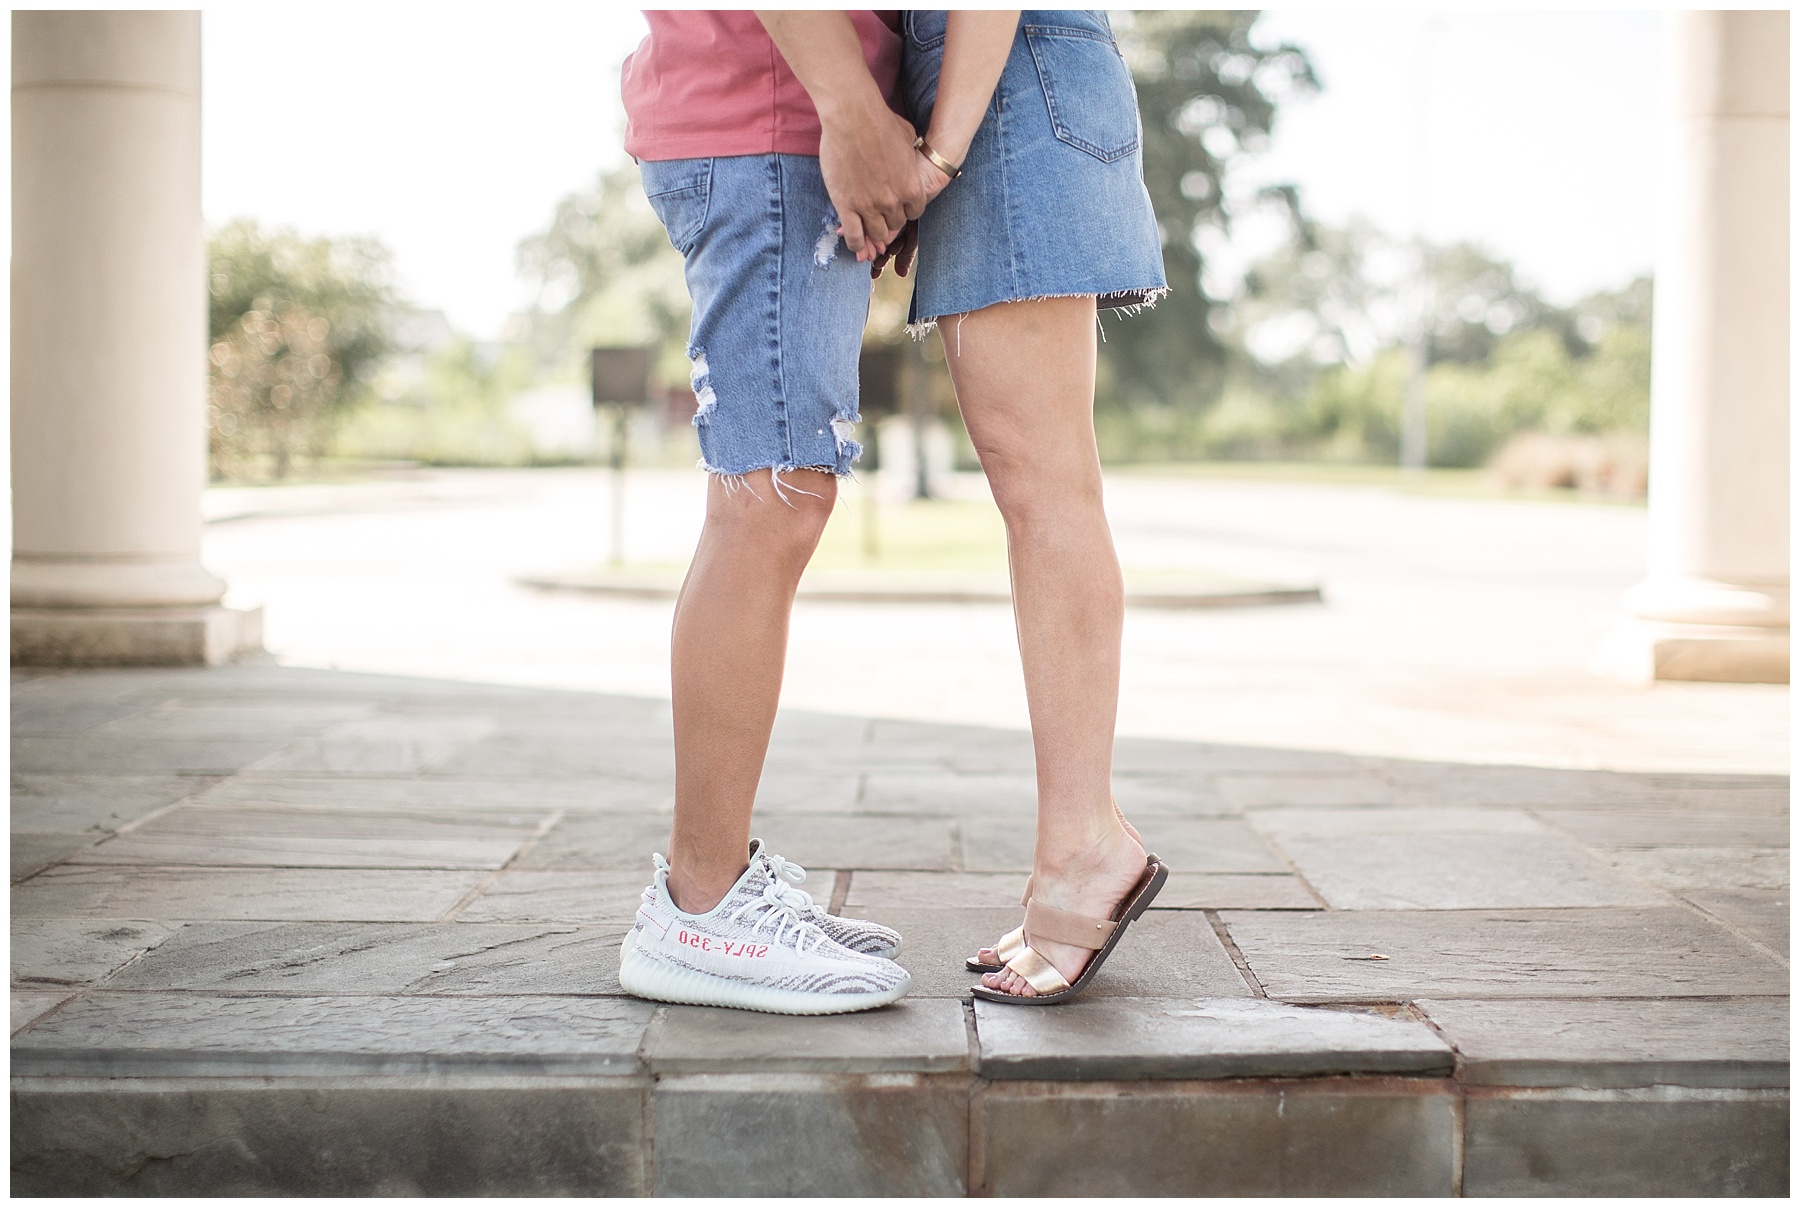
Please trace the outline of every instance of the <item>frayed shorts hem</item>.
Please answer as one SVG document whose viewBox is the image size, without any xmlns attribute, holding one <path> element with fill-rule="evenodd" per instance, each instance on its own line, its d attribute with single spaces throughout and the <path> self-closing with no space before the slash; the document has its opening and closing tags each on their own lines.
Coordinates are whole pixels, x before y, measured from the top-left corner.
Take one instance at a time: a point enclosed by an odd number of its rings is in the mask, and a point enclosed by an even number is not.
<svg viewBox="0 0 1800 1208">
<path fill-rule="evenodd" d="M 1098 310 L 1112 310 L 1123 316 L 1129 317 L 1154 306 L 1172 291 L 1165 286 L 1159 286 L 1113 292 L 1097 295 L 1092 291 L 1074 291 L 1034 295 L 1029 297 L 997 299 L 993 302 L 963 310 L 916 318 L 905 326 L 905 333 L 914 340 L 921 340 L 937 328 L 940 320 L 973 313 L 993 305 L 1038 301 L 1069 297 L 1096 297 Z"/>
</svg>

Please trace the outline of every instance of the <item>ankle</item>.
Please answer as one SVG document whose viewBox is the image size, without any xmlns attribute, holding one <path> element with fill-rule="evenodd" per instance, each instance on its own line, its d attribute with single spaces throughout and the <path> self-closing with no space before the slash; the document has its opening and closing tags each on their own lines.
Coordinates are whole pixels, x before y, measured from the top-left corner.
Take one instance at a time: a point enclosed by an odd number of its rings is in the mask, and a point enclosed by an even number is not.
<svg viewBox="0 0 1800 1208">
<path fill-rule="evenodd" d="M 1120 861 L 1126 850 L 1137 846 L 1124 826 L 1122 817 L 1109 808 L 1105 816 L 1090 830 L 1039 837 L 1033 866 L 1034 874 L 1057 880 L 1080 877 Z"/>
<path fill-rule="evenodd" d="M 743 872 L 742 867 L 727 878 L 683 875 L 683 871 L 671 868 L 666 884 L 669 895 L 678 910 L 687 915 L 704 915 L 720 903 Z"/>
</svg>

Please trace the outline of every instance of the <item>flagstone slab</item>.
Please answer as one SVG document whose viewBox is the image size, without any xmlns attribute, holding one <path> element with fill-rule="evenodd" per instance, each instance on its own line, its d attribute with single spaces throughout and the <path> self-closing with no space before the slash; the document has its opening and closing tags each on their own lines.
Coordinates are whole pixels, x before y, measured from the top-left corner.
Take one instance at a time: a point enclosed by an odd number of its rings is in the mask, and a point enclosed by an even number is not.
<svg viewBox="0 0 1800 1208">
<path fill-rule="evenodd" d="M 1392 783 L 1382 776 L 1366 773 L 1346 773 L 1323 775 L 1251 775 L 1234 773 L 1215 776 L 1213 782 L 1222 799 L 1242 809 L 1262 809 L 1282 807 L 1387 805 L 1393 803 L 1398 795 Z"/>
<path fill-rule="evenodd" d="M 401 715 L 380 715 L 331 725 L 316 737 L 297 740 L 254 764 L 258 772 L 302 771 L 361 773 L 379 772 L 412 773 L 445 764 L 457 753 L 474 744 L 495 727 L 491 717 L 477 715 L 413 716 Z"/>
<path fill-rule="evenodd" d="M 175 993 L 95 991 L 22 1032 L 12 1040 L 13 1075 L 182 1076 L 464 1073 L 630 1074 L 638 1068 L 637 1054 L 652 1005 L 630 998 L 559 996 L 455 997 L 335 996 L 214 997 Z"/>
<path fill-rule="evenodd" d="M 654 1074 L 720 1072 L 807 1072 L 861 1074 L 889 1072 L 935 1073 L 968 1070 L 971 1064 L 970 1039 L 962 1005 L 954 999 L 908 998 L 878 1010 L 831 1016 L 787 1016 L 708 1007 L 670 1005 L 658 1011 L 645 1040 L 643 1055 Z"/>
<path fill-rule="evenodd" d="M 135 830 L 81 852 L 74 862 L 91 865 L 233 866 L 368 868 L 497 869 L 534 836 L 543 816 L 491 814 L 483 817 L 264 809 L 194 809 L 183 806 Z"/>
<path fill-rule="evenodd" d="M 859 804 L 867 810 L 924 815 L 1007 815 L 1035 817 L 1036 776 L 1027 772 L 965 773 L 948 770 L 922 770 L 918 771 L 870 771 L 865 777 Z"/>
<path fill-rule="evenodd" d="M 1421 1000 L 1416 1004 L 1461 1054 L 1461 1080 L 1475 1085 L 1605 1087 L 1672 1085 L 1694 1087 L 1785 1087 L 1789 1085 L 1789 1006 L 1786 998 L 1690 1000 Z"/>
<path fill-rule="evenodd" d="M 11 733 L 16 736 L 67 736 L 86 732 L 106 723 L 143 711 L 152 707 L 141 701 L 127 701 L 103 696 L 55 695 L 15 691 L 12 697 L 10 716 Z"/>
<path fill-rule="evenodd" d="M 46 870 L 13 890 L 12 918 L 130 918 L 176 920 L 241 919 L 344 921 L 436 921 L 488 875 L 482 872 L 396 869 L 211 869 L 129 868 L 64 865 Z"/>
<path fill-rule="evenodd" d="M 1364 762 L 1356 756 L 1333 752 L 1203 743 L 1123 736 L 1115 739 L 1113 768 L 1118 775 L 1200 774 L 1217 775 L 1273 773 L 1284 775 L 1355 775 L 1364 771 Z"/>
<path fill-rule="evenodd" d="M 1318 910 L 1322 904 L 1301 879 L 1290 874 L 1260 874 L 1172 872 L 1152 906 L 1153 910 L 1249 909 L 1270 910 Z"/>
<path fill-rule="evenodd" d="M 47 991 L 23 991 L 13 990 L 11 994 L 11 1033 L 16 1033 L 71 997 L 72 991 L 51 992 Z"/>
<path fill-rule="evenodd" d="M 894 908 L 956 908 L 1001 909 L 1018 906 L 1026 878 L 1018 873 L 995 873 L 859 870 L 853 873 L 844 907 L 845 911 Z"/>
<path fill-rule="evenodd" d="M 618 777 L 567 779 L 475 778 L 434 774 L 367 776 L 245 772 L 221 781 L 197 794 L 190 805 L 203 808 L 270 807 L 417 813 L 539 811 L 669 813 L 672 805 L 672 782 L 650 782 Z"/>
<path fill-rule="evenodd" d="M 629 923 L 635 916 L 644 889 L 650 882 L 650 869 L 640 871 L 602 870 L 503 871 L 458 916 L 457 921 L 468 923 L 567 923 L 578 924 Z"/>
<path fill-rule="evenodd" d="M 1613 869 L 1564 838 L 1549 834 L 1292 833 L 1279 835 L 1276 841 L 1293 865 L 1333 908 L 1344 910 L 1443 910 L 1666 905 L 1669 896 Z"/>
<path fill-rule="evenodd" d="M 1659 787 L 1617 772 L 1505 766 L 1417 763 L 1401 760 L 1370 760 L 1369 765 L 1392 783 L 1402 799 L 1443 807 L 1460 806 L 1559 807 L 1639 807 L 1668 799 Z"/>
<path fill-rule="evenodd" d="M 753 819 L 752 833 L 764 840 L 768 850 L 811 869 L 890 869 L 947 870 L 954 867 L 955 851 L 952 821 L 946 818 L 864 814 L 761 815 Z M 640 853 L 647 874 L 649 852 Z"/>
<path fill-rule="evenodd" d="M 85 735 L 77 737 L 19 737 L 12 741 L 12 768 L 17 772 L 31 773 L 130 774 L 167 773 L 218 774 L 235 772 L 274 755 L 288 744 L 286 739 L 242 740 L 174 739 Z"/>
<path fill-rule="evenodd" d="M 1589 998 L 1754 996 L 1786 994 L 1788 975 L 1782 964 L 1689 909 L 1668 908 L 1477 911 L 1222 912 L 1219 917 L 1269 997 L 1296 1002 L 1395 1002 L 1423 998 Z"/>
<path fill-rule="evenodd" d="M 1789 825 L 1786 817 L 1767 814 L 1731 814 L 1685 810 L 1636 810 L 1602 811 L 1545 810 L 1537 812 L 1545 821 L 1585 843 L 1609 847 L 1650 847 L 1684 845 L 1787 848 L 1789 844 Z"/>
<path fill-rule="evenodd" d="M 774 813 L 791 813 L 802 814 L 855 812 L 862 808 L 859 799 L 862 786 L 862 775 L 856 771 L 820 774 L 816 771 L 794 770 L 766 766 L 757 789 L 755 810 L 758 818 Z"/>
<path fill-rule="evenodd" d="M 1545 826 L 1524 810 L 1502 808 L 1362 807 L 1256 809 L 1246 815 L 1255 828 L 1274 835 L 1399 834 L 1545 834 Z"/>
<path fill-rule="evenodd" d="M 434 764 L 432 770 L 443 775 L 492 777 L 516 776 L 533 780 L 614 775 L 643 780 L 664 779 L 673 776 L 674 762 L 672 737 L 667 727 L 658 726 L 654 735 L 620 735 L 610 728 L 555 741 L 533 734 L 493 734 L 468 743 Z"/>
<path fill-rule="evenodd" d="M 105 836 L 93 832 L 73 833 L 24 832 L 14 830 L 10 836 L 11 879 L 15 883 L 25 880 L 43 870 L 66 860 L 101 840 Z"/>
<path fill-rule="evenodd" d="M 1083 996 L 1159 998 L 1248 996 L 1251 992 L 1205 916 L 1197 912 L 1151 911 L 1134 923 Z M 969 988 L 979 982 L 980 975 L 965 970 L 963 960 L 1019 924 L 1022 914 L 1016 906 L 1009 909 L 949 908 L 870 908 L 862 916 L 900 931 L 903 943 L 896 959 L 913 977 L 909 998 L 969 997 Z"/>
<path fill-rule="evenodd" d="M 671 818 L 653 814 L 633 815 L 606 813 L 567 815 L 542 836 L 511 867 L 518 870 L 583 869 L 636 870 L 648 884 L 652 852 L 669 850 Z"/>
<path fill-rule="evenodd" d="M 1671 805 L 1692 810 L 1716 810 L 1723 813 L 1786 812 L 1790 809 L 1791 794 L 1789 778 L 1781 775 L 1743 774 L 1625 773 L 1626 777 L 1659 795 Z"/>
<path fill-rule="evenodd" d="M 1035 766 L 1034 745 L 1029 731 L 985 727 L 874 719 L 867 732 L 864 747 L 871 768 L 921 766 L 935 766 L 968 773 L 1030 774 Z"/>
<path fill-rule="evenodd" d="M 179 930 L 178 925 L 135 919 L 28 919 L 15 916 L 10 923 L 12 984 L 19 988 L 70 987 L 94 984 L 162 943 Z"/>
<path fill-rule="evenodd" d="M 1269 844 L 1243 821 L 1232 818 L 1145 818 L 1139 827 L 1148 849 L 1158 854 L 1173 871 L 1209 873 L 1287 873 L 1291 871 Z M 1028 872 L 1032 865 L 1034 827 L 1016 820 L 965 816 L 960 819 L 964 867 L 970 870 Z"/>
<path fill-rule="evenodd" d="M 313 735 L 333 725 L 371 715 L 375 709 L 367 702 L 323 703 L 275 700 L 264 703 L 235 702 L 227 704 L 191 699 L 169 701 L 107 721 L 94 732 L 101 735 L 153 739 L 199 739 L 236 740 L 291 739 Z"/>
<path fill-rule="evenodd" d="M 1680 891 L 1715 888 L 1785 890 L 1790 884 L 1790 856 L 1787 848 L 1682 846 L 1614 849 L 1608 854 L 1616 865 L 1634 875 L 1664 888 Z"/>
<path fill-rule="evenodd" d="M 1229 817 L 1241 814 L 1241 809 L 1221 796 L 1210 778 L 1197 775 L 1177 777 L 1143 777 L 1118 775 L 1113 782 L 1114 798 L 1128 818 L 1148 817 Z"/>
<path fill-rule="evenodd" d="M 1790 891 L 1786 889 L 1705 888 L 1682 891 L 1682 898 L 1781 954 L 1788 954 L 1790 929 Z"/>
<path fill-rule="evenodd" d="M 925 872 L 858 870 L 853 875 L 844 910 L 890 907 L 913 908 L 1018 908 L 1027 878 L 1019 873 Z M 1220 874 L 1171 872 L 1152 909 L 1318 909 L 1322 905 L 1295 876 L 1271 874 Z"/>
<path fill-rule="evenodd" d="M 1453 1069 L 1452 1049 L 1422 1022 L 1375 1013 L 1301 1006 L 1248 997 L 1152 999 L 1116 998 L 1079 999 L 1056 1009 L 1030 1010 L 976 999 L 974 1003 L 982 1076 L 992 1079 L 1198 1079 L 1392 1073 L 1445 1075 Z"/>
<path fill-rule="evenodd" d="M 101 775 L 82 773 L 27 774 L 14 770 L 11 786 L 11 825 L 14 830 L 52 832 L 111 831 L 163 807 L 204 792 L 221 778 L 207 775 Z"/>
<path fill-rule="evenodd" d="M 265 923 L 193 922 L 107 983 L 110 988 L 242 993 L 513 994 L 618 994 L 618 947 L 626 928 L 621 924 L 582 927 L 566 924 L 465 924 Z"/>
</svg>

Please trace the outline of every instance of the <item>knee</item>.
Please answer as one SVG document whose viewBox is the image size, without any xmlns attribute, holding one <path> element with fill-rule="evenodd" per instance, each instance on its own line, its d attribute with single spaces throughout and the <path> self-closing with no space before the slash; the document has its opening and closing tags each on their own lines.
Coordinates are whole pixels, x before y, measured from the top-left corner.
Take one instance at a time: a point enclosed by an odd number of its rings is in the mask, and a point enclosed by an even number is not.
<svg viewBox="0 0 1800 1208">
<path fill-rule="evenodd" d="M 706 523 L 734 544 L 755 548 L 798 575 L 818 545 L 835 503 L 836 479 L 831 475 L 813 471 L 796 471 L 782 475 L 777 484 L 768 471 L 759 471 L 728 487 L 722 482 L 714 486 Z"/>
<path fill-rule="evenodd" d="M 1067 516 L 1073 510 L 1101 507 L 1101 485 L 1097 467 L 1090 467 L 1081 461 L 1055 456 L 1053 450 L 995 442 L 977 450 L 997 506 L 1010 529 L 1026 528 Z"/>
</svg>

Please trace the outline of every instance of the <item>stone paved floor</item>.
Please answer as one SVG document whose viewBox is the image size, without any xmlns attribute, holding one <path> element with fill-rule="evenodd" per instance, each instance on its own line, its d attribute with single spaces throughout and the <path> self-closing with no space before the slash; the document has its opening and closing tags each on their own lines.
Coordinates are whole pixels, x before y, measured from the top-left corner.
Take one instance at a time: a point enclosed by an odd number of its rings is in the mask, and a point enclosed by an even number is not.
<svg viewBox="0 0 1800 1208">
<path fill-rule="evenodd" d="M 649 1005 L 619 994 L 615 949 L 668 825 L 671 785 L 667 703 L 647 698 L 292 668 L 261 662 L 222 669 L 14 673 L 12 901 L 14 1192 L 195 1191 L 1046 1193 L 1782 1193 L 1787 1181 L 1788 822 L 1786 777 L 1440 763 L 1315 750 L 1128 737 L 1118 743 L 1118 798 L 1176 874 L 1082 1003 L 1042 1012 L 969 1003 L 961 957 L 1013 924 L 1030 845 L 1033 760 L 1017 730 L 800 712 L 781 716 L 756 823 L 774 849 L 812 869 L 808 890 L 904 932 L 913 994 L 887 1011 L 817 1021 Z"/>
</svg>

